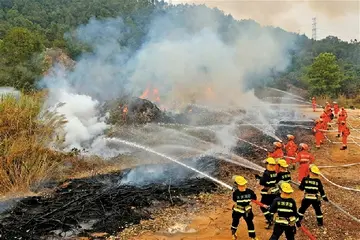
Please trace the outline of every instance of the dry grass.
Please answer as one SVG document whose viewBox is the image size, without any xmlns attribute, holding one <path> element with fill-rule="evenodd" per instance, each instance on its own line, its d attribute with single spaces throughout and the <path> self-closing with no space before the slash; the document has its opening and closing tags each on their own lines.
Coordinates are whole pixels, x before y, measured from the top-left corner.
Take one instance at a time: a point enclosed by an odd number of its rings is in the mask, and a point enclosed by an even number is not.
<svg viewBox="0 0 360 240">
<path fill-rule="evenodd" d="M 341 95 L 336 99 L 332 99 L 329 97 L 325 96 L 321 97 L 317 97 L 316 101 L 318 102 L 316 103 L 324 107 L 326 102 L 332 103 L 333 101 L 337 101 L 339 105 L 339 107 L 343 107 L 348 108 L 351 106 L 353 106 L 357 108 L 360 108 L 360 96 L 359 96 L 355 98 L 347 98 L 343 95 Z"/>
<path fill-rule="evenodd" d="M 59 171 L 63 165 L 64 161 L 74 160 L 72 155 L 52 150 L 50 144 L 57 144 L 52 140 L 56 139 L 56 130 L 62 127 L 66 122 L 64 118 L 53 113 L 41 111 L 45 93 L 40 92 L 30 95 L 21 94 L 18 99 L 14 96 L 10 95 L 4 96 L 0 99 L 0 154 L 1 158 L 0 167 L 0 193 L 4 193 L 18 191 L 27 191 L 30 186 L 39 182 L 59 176 Z"/>
<path fill-rule="evenodd" d="M 29 95 L 25 94 L 21 94 L 19 99 L 12 95 L 8 95 L 0 97 L 0 195 L 22 195 L 31 194 L 30 187 L 35 187 L 49 180 L 62 181 L 69 178 L 76 178 L 87 177 L 99 174 L 115 171 L 129 167 L 133 167 L 137 162 L 131 156 L 122 156 L 111 161 L 107 161 L 95 156 L 80 156 L 78 152 L 72 152 L 68 153 L 55 150 L 61 148 L 64 138 L 62 129 L 67 120 L 64 117 L 48 111 L 43 111 L 43 104 L 46 96 L 46 92 L 39 92 Z"/>
</svg>

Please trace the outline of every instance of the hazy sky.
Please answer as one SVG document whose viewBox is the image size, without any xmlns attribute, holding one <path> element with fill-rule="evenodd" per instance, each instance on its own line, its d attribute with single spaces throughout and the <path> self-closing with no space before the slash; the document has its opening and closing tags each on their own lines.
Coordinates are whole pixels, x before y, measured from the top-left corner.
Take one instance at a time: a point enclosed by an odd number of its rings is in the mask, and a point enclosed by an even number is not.
<svg viewBox="0 0 360 240">
<path fill-rule="evenodd" d="M 261 0 L 181 0 L 172 0 L 172 4 L 181 3 L 188 3 L 205 4 L 210 7 L 216 7 L 222 10 L 226 13 L 230 13 L 235 19 L 253 19 L 263 25 L 270 25 L 277 26 L 289 31 L 304 33 L 311 38 L 312 32 L 312 18 L 317 17 L 317 39 L 323 38 L 329 35 L 334 35 L 344 40 L 348 41 L 355 38 L 360 40 L 360 0 L 345 0 L 341 1 L 327 0 L 314 0 L 310 1 L 304 0 L 285 0 L 281 1 Z"/>
</svg>

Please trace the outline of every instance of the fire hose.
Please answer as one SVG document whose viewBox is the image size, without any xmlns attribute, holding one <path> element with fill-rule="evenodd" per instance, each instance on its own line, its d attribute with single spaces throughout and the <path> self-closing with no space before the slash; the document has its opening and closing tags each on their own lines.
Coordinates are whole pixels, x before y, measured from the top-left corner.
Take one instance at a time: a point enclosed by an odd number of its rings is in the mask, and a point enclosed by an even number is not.
<svg viewBox="0 0 360 240">
<path fill-rule="evenodd" d="M 327 202 L 332 205 L 332 206 L 336 208 L 347 216 L 353 220 L 358 223 L 360 223 L 360 219 L 359 219 L 354 216 L 350 214 L 337 204 L 334 202 L 330 200 Z M 291 181 L 291 183 L 297 186 L 299 186 L 299 184 L 293 181 Z"/>
<path fill-rule="evenodd" d="M 303 226 L 298 227 L 303 231 L 304 234 L 308 236 L 310 240 L 316 240 L 315 236 L 313 236 L 309 230 L 305 227 Z M 260 206 L 261 207 L 267 208 L 269 206 L 264 205 L 264 204 L 257 200 L 252 200 L 252 202 Z"/>
</svg>

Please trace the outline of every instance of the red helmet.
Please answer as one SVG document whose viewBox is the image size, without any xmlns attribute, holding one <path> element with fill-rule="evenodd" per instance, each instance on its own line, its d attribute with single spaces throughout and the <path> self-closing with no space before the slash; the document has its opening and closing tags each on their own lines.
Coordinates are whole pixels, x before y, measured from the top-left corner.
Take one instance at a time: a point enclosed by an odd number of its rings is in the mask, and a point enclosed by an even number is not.
<svg viewBox="0 0 360 240">
<path fill-rule="evenodd" d="M 309 148 L 307 144 L 303 143 L 300 143 L 299 146 L 301 148 L 304 150 L 308 150 L 308 148 Z"/>
</svg>

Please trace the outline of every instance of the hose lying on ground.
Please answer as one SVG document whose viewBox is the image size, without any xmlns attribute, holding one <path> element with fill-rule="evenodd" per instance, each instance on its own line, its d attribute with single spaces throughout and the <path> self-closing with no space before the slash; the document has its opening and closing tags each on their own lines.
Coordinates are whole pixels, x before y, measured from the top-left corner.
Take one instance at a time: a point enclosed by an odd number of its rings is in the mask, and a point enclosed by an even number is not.
<svg viewBox="0 0 360 240">
<path fill-rule="evenodd" d="M 358 165 L 360 165 L 360 162 L 356 163 L 355 163 L 340 165 L 323 165 L 317 166 L 320 168 L 333 168 L 344 167 L 348 167 Z"/>
<path fill-rule="evenodd" d="M 343 189 L 351 191 L 360 192 L 360 189 L 356 189 L 342 186 L 337 184 L 333 182 L 327 178 L 322 174 L 320 174 L 326 181 L 335 186 Z"/>
<path fill-rule="evenodd" d="M 360 223 L 360 219 L 359 219 L 354 216 L 350 214 L 337 204 L 334 202 L 330 200 L 329 201 L 328 203 L 335 207 L 336 208 L 347 216 L 353 220 L 358 223 Z M 291 181 L 291 183 L 297 186 L 301 185 L 293 181 Z"/>
</svg>

